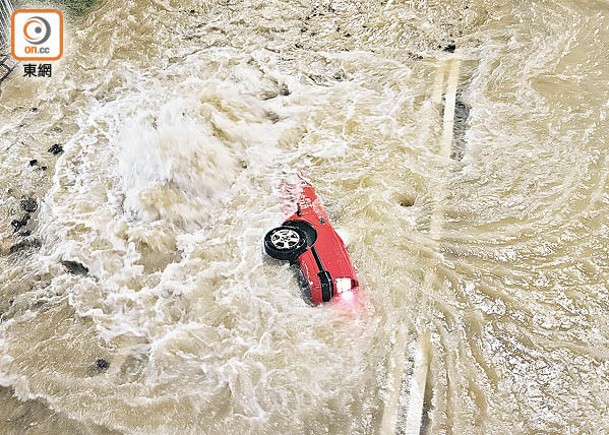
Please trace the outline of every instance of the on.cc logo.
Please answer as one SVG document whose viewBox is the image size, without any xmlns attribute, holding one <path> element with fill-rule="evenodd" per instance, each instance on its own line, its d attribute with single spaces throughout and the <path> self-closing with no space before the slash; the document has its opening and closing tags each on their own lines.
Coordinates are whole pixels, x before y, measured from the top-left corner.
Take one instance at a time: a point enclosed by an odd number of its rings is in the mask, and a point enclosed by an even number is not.
<svg viewBox="0 0 609 435">
<path fill-rule="evenodd" d="M 60 59 L 63 54 L 64 31 L 63 24 L 64 21 L 62 12 L 56 9 L 18 9 L 13 12 L 11 19 L 11 52 L 14 59 L 20 61 L 55 61 Z"/>
<path fill-rule="evenodd" d="M 36 45 L 40 45 L 46 42 L 50 38 L 51 34 L 51 28 L 49 22 L 43 18 L 38 16 L 29 18 L 24 25 L 23 29 L 23 33 L 27 41 L 32 44 Z"/>
</svg>

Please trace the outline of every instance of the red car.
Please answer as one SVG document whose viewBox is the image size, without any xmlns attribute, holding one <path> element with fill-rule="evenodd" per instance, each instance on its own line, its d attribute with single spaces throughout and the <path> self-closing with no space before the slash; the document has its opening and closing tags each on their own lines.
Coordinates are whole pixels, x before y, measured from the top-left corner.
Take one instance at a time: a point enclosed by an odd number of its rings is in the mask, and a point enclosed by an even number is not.
<svg viewBox="0 0 609 435">
<path fill-rule="evenodd" d="M 333 228 L 325 211 L 312 186 L 305 181 L 301 181 L 302 192 L 295 194 L 290 191 L 291 198 L 296 204 L 296 212 L 285 221 L 282 226 L 273 229 L 267 233 L 264 239 L 264 249 L 267 254 L 276 259 L 289 261 L 293 264 L 298 264 L 301 272 L 299 281 L 309 299 L 315 304 L 329 301 L 334 297 L 340 296 L 346 299 L 352 299 L 359 285 L 356 275 L 343 241 Z"/>
</svg>

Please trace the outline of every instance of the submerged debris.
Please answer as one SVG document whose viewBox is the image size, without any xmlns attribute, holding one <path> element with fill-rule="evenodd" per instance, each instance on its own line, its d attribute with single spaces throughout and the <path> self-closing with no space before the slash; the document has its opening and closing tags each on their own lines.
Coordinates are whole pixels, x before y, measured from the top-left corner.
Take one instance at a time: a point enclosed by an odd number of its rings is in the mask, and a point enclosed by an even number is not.
<svg viewBox="0 0 609 435">
<path fill-rule="evenodd" d="M 9 252 L 12 254 L 28 249 L 36 249 L 41 247 L 41 242 L 38 238 L 34 238 L 32 239 L 28 239 L 22 240 L 22 241 L 11 246 Z"/>
<path fill-rule="evenodd" d="M 24 211 L 33 213 L 34 212 L 38 209 L 38 205 L 36 200 L 32 198 L 26 198 L 21 200 L 21 206 Z"/>
<path fill-rule="evenodd" d="M 454 53 L 456 49 L 456 45 L 453 43 L 451 43 L 447 45 L 442 49 L 446 52 L 450 53 Z"/>
<path fill-rule="evenodd" d="M 278 122 L 281 120 L 280 116 L 276 113 L 275 112 L 267 111 L 266 114 L 267 117 L 273 124 Z"/>
<path fill-rule="evenodd" d="M 261 98 L 266 101 L 267 100 L 273 99 L 279 95 L 279 92 L 275 90 L 269 90 L 262 93 Z"/>
<path fill-rule="evenodd" d="M 48 168 L 44 165 L 40 165 L 39 163 L 41 163 L 36 159 L 32 159 L 29 163 L 31 167 L 36 167 L 42 171 L 46 171 L 47 169 Z"/>
<path fill-rule="evenodd" d="M 47 166 L 43 165 L 39 165 L 39 161 L 37 159 L 33 159 L 29 161 L 29 166 L 32 167 L 36 167 L 41 170 L 43 170 L 43 171 L 47 169 Z"/>
<path fill-rule="evenodd" d="M 269 90 L 263 92 L 261 96 L 263 100 L 269 100 L 277 97 L 278 96 L 287 96 L 291 94 L 291 92 L 288 87 L 287 84 L 283 83 L 278 85 L 277 89 Z"/>
<path fill-rule="evenodd" d="M 16 219 L 11 222 L 11 224 L 13 227 L 15 232 L 19 230 L 23 227 L 26 226 L 30 218 L 30 214 L 25 214 L 22 218 L 18 220 Z"/>
<path fill-rule="evenodd" d="M 471 107 L 467 103 L 462 100 L 462 94 L 463 90 L 459 90 L 455 104 L 455 108 L 453 130 L 453 140 L 451 154 L 451 159 L 458 161 L 462 161 L 465 151 L 465 136 L 467 129 L 467 124 L 470 114 Z"/>
<path fill-rule="evenodd" d="M 110 362 L 103 358 L 98 358 L 95 362 L 95 368 L 100 372 L 105 372 L 110 366 Z"/>
<path fill-rule="evenodd" d="M 408 198 L 404 197 L 399 201 L 399 205 L 402 207 L 411 207 L 415 204 L 415 200 L 411 198 Z"/>
<path fill-rule="evenodd" d="M 346 79 L 346 75 L 345 71 L 341 70 L 337 71 L 332 75 L 333 80 L 342 81 Z"/>
<path fill-rule="evenodd" d="M 63 147 L 59 144 L 54 144 L 53 146 L 48 149 L 48 152 L 53 153 L 51 154 L 57 155 L 63 153 Z"/>
<path fill-rule="evenodd" d="M 62 260 L 61 263 L 68 271 L 68 272 L 79 275 L 87 276 L 89 272 L 89 269 L 85 266 L 82 263 L 70 260 Z"/>
</svg>

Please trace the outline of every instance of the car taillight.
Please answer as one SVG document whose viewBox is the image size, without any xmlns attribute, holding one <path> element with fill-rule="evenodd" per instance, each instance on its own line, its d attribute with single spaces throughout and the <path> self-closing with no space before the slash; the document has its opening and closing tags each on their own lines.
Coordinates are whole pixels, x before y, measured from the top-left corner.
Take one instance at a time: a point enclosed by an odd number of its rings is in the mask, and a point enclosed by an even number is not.
<svg viewBox="0 0 609 435">
<path fill-rule="evenodd" d="M 343 293 L 350 292 L 352 288 L 352 279 L 350 278 L 337 278 L 335 281 L 336 290 L 338 295 L 342 294 Z"/>
</svg>

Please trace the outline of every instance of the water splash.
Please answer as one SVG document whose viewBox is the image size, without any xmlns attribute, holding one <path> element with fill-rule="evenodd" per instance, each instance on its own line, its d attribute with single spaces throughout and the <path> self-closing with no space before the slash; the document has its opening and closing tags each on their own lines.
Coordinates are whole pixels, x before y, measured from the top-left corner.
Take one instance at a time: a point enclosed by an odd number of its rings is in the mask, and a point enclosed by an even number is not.
<svg viewBox="0 0 609 435">
<path fill-rule="evenodd" d="M 521 2 L 454 1 L 389 2 L 382 11 L 376 2 L 333 2 L 311 8 L 304 2 L 192 2 L 182 10 L 173 2 L 107 1 L 70 27 L 72 49 L 47 87 L 14 78 L 2 96 L 1 165 L 2 198 L 0 236 L 6 253 L 14 236 L 9 224 L 22 192 L 38 194 L 40 205 L 33 236 L 42 240 L 39 249 L 0 257 L 0 349 L 0 380 L 24 399 L 42 398 L 61 415 L 130 433 L 378 433 L 387 380 L 387 350 L 396 328 L 403 324 L 406 342 L 429 329 L 431 346 L 425 422 L 428 432 L 497 433 L 548 431 L 571 433 L 603 431 L 607 385 L 606 315 L 608 230 L 604 219 L 607 200 L 606 128 L 607 90 L 597 86 L 607 67 L 596 63 L 606 49 L 607 21 L 591 2 L 565 2 L 540 9 Z M 349 248 L 362 280 L 363 309 L 347 315 L 331 305 L 312 309 L 302 301 L 290 270 L 263 258 L 259 241 L 282 217 L 272 181 L 302 171 L 315 183 L 334 222 L 349 229 L 352 239 Z M 429 120 L 442 119 L 429 94 L 437 64 L 447 56 L 441 44 L 463 32 L 459 47 L 480 64 L 464 92 L 471 109 L 463 137 L 464 153 L 461 162 L 437 156 L 443 130 Z M 429 234 L 440 185 L 451 187 L 440 207 L 445 219 L 441 244 Z M 70 274 L 60 261 L 80 261 L 90 270 L 87 276 Z M 55 157 L 45 152 L 55 141 L 64 144 L 65 154 Z M 46 161 L 47 173 L 27 165 L 30 158 Z M 94 369 L 100 357 L 110 364 L 104 372 Z"/>
</svg>

